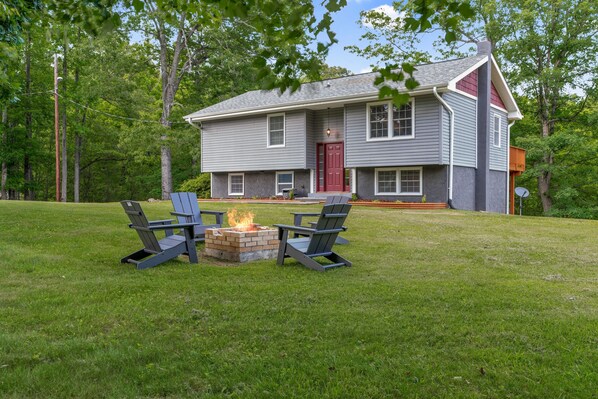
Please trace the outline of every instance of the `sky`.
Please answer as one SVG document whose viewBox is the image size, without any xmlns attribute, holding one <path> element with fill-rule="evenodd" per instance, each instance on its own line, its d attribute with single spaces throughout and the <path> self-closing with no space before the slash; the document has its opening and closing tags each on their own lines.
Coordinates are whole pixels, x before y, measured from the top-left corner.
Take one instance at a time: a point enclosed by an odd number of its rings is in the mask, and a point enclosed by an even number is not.
<svg viewBox="0 0 598 399">
<path fill-rule="evenodd" d="M 334 22 L 331 29 L 337 34 L 338 43 L 333 46 L 330 50 L 326 61 L 328 65 L 345 67 L 355 73 L 369 72 L 372 61 L 350 53 L 344 49 L 345 46 L 352 45 L 365 46 L 366 42 L 359 42 L 360 36 L 365 32 L 365 28 L 360 28 L 357 22 L 360 18 L 359 15 L 362 10 L 369 10 L 380 7 L 380 10 L 387 12 L 396 12 L 392 7 L 392 0 L 347 0 L 347 5 L 338 12 L 333 15 Z M 427 50 L 432 50 L 432 40 L 428 40 L 422 39 L 422 47 Z M 321 0 L 313 0 L 318 14 L 322 12 Z"/>
</svg>

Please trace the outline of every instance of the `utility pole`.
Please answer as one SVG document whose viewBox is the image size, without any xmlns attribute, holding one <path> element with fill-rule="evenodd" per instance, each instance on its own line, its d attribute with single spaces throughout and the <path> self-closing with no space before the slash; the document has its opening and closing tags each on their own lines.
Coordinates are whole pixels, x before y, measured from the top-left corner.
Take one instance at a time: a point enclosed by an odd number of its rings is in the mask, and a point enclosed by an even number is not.
<svg viewBox="0 0 598 399">
<path fill-rule="evenodd" d="M 58 73 L 58 54 L 54 54 L 54 100 L 55 116 L 54 120 L 55 124 L 55 168 L 56 190 L 56 202 L 60 202 L 60 153 L 59 130 L 59 115 L 58 84 L 59 80 Z"/>
</svg>

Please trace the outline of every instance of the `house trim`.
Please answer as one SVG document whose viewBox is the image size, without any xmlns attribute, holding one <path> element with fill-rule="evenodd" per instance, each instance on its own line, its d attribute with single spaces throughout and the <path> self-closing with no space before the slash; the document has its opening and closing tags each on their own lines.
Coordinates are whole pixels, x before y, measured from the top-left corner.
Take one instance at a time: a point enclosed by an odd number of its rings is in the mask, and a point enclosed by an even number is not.
<svg viewBox="0 0 598 399">
<path fill-rule="evenodd" d="M 478 68 L 482 65 L 489 61 L 488 60 L 484 58 L 466 70 L 449 82 L 447 86 L 449 90 L 461 92 L 461 91 L 456 89 L 456 84 L 462 79 Z"/>
<path fill-rule="evenodd" d="M 385 167 L 381 168 L 374 168 L 374 195 L 381 196 L 407 196 L 422 195 L 423 191 L 423 167 Z M 401 192 L 400 186 L 401 182 L 400 172 L 406 170 L 419 170 L 419 180 L 420 192 Z M 378 190 L 378 171 L 395 171 L 396 187 L 396 192 L 392 193 L 380 192 Z"/>
<path fill-rule="evenodd" d="M 454 92 L 469 98 L 472 99 L 477 100 L 477 96 L 475 96 L 469 93 L 467 93 L 461 90 L 455 89 Z"/>
<path fill-rule="evenodd" d="M 490 107 L 503 112 L 508 113 L 508 110 L 505 109 L 501 107 L 495 105 L 491 103 L 490 106 Z"/>
</svg>

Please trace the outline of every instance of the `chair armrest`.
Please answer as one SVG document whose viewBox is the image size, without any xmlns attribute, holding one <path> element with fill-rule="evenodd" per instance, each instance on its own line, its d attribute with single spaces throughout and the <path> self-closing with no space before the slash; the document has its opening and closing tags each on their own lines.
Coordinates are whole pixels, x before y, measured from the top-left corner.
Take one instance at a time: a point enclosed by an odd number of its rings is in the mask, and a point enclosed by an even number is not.
<svg viewBox="0 0 598 399">
<path fill-rule="evenodd" d="M 321 214 L 319 213 L 314 213 L 296 212 L 291 212 L 292 215 L 310 216 L 318 216 Z"/>
<path fill-rule="evenodd" d="M 169 213 L 174 216 L 188 217 L 192 217 L 194 215 L 190 213 L 176 212 L 173 212 L 175 211 Z"/>
<path fill-rule="evenodd" d="M 218 215 L 222 215 L 227 212 L 219 211 L 213 211 L 207 210 L 203 210 L 199 212 L 202 214 Z"/>
<path fill-rule="evenodd" d="M 171 219 L 165 219 L 167 220 L 163 220 L 149 221 L 148 222 L 150 226 L 155 225 L 169 225 L 171 224 L 173 220 Z M 128 227 L 131 228 L 132 228 L 133 224 L 129 222 Z"/>
<path fill-rule="evenodd" d="M 339 228 L 337 229 L 318 230 L 317 230 L 312 234 L 314 235 L 331 234 L 335 233 L 339 233 L 345 230 L 341 229 L 343 228 Z"/>
<path fill-rule="evenodd" d="M 161 220 L 149 221 L 149 224 L 152 225 L 165 225 L 170 224 L 175 220 L 171 219 L 164 219 L 166 220 Z"/>
<path fill-rule="evenodd" d="M 315 227 L 316 226 L 318 222 L 307 222 L 311 225 Z M 345 226 L 343 226 L 341 227 L 343 231 L 346 231 L 347 229 L 347 227 Z"/>
<path fill-rule="evenodd" d="M 208 210 L 204 211 L 200 211 L 200 214 L 213 215 L 215 216 L 216 224 L 221 226 L 223 223 L 223 215 L 227 212 L 217 211 L 213 211 Z"/>
<path fill-rule="evenodd" d="M 149 226 L 148 230 L 152 231 L 155 230 L 175 229 L 180 228 L 186 229 L 191 228 L 196 225 L 199 225 L 196 223 L 186 223 L 182 224 L 178 224 L 164 225 Z"/>
<path fill-rule="evenodd" d="M 283 225 L 277 224 L 272 225 L 276 227 L 280 230 L 289 230 L 306 234 L 312 234 L 317 230 L 309 228 L 300 226 Z"/>
</svg>

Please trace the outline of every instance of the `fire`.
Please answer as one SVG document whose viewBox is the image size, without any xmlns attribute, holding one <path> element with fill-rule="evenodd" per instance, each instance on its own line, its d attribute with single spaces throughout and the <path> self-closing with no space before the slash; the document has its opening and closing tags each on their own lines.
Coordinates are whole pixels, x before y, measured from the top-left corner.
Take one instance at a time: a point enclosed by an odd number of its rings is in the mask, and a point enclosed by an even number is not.
<svg viewBox="0 0 598 399">
<path fill-rule="evenodd" d="M 229 226 L 241 231 L 251 231 L 256 229 L 256 225 L 253 223 L 254 215 L 251 211 L 240 211 L 236 209 L 231 209 L 233 210 L 229 210 L 227 214 Z"/>
</svg>

